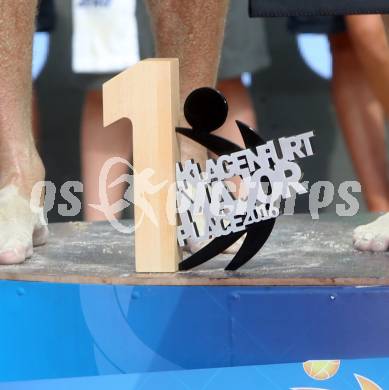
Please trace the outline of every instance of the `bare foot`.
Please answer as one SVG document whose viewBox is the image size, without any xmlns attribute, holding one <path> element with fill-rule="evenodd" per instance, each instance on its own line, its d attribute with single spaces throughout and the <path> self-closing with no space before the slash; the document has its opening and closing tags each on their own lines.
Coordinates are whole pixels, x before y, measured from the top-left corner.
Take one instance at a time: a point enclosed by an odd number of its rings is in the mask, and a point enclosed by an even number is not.
<svg viewBox="0 0 389 390">
<path fill-rule="evenodd" d="M 360 226 L 355 229 L 353 235 L 354 246 L 359 250 L 365 251 L 383 252 L 389 250 L 389 212 L 380 217 L 375 221 L 369 224 Z"/>
<path fill-rule="evenodd" d="M 207 240 L 199 242 L 198 241 L 188 240 L 188 242 L 184 249 L 192 254 L 197 252 L 204 247 L 209 244 L 212 240 Z M 236 254 L 240 248 L 246 236 L 247 235 L 244 235 L 228 248 L 223 251 L 224 254 Z"/>
<path fill-rule="evenodd" d="M 20 164 L 13 161 L 11 166 L 10 162 L 0 165 L 6 167 L 12 166 L 12 168 L 1 174 L 0 201 L 0 264 L 17 264 L 32 256 L 33 250 L 33 246 L 42 245 L 46 242 L 48 234 L 48 229 L 43 216 L 43 208 L 39 207 L 31 208 L 30 203 L 31 190 L 35 183 L 44 179 L 44 169 L 39 157 L 33 152 L 32 157 L 22 158 Z"/>
<path fill-rule="evenodd" d="M 1 3 L 0 44 L 0 202 L 0 264 L 12 264 L 21 262 L 32 254 L 33 243 L 39 244 L 44 242 L 47 235 L 47 230 L 37 216 L 41 212 L 30 210 L 30 201 L 31 191 L 36 182 L 44 180 L 44 168 L 35 148 L 31 126 L 32 91 L 31 68 L 32 38 L 35 28 L 36 0 L 21 0 Z"/>
</svg>

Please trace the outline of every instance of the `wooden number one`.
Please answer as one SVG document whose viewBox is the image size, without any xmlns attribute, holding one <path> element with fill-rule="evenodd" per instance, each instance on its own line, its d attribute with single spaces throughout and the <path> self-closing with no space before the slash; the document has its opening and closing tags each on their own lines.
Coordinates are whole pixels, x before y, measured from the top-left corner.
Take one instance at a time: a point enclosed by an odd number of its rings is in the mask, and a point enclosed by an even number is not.
<svg viewBox="0 0 389 390">
<path fill-rule="evenodd" d="M 171 195 L 171 186 L 175 181 L 175 164 L 177 160 L 177 151 L 175 128 L 178 124 L 180 102 L 179 97 L 179 68 L 177 59 L 152 59 L 142 61 L 103 84 L 104 127 L 122 118 L 127 118 L 131 120 L 133 129 L 133 164 L 136 174 L 134 178 L 135 191 L 139 190 L 137 184 L 142 187 L 141 179 L 137 178 L 146 168 L 154 171 L 154 175 L 148 179 L 155 186 L 167 180 L 166 185 L 156 193 L 148 193 L 140 194 L 152 208 L 157 224 L 145 215 L 141 207 L 135 204 L 135 224 L 139 225 L 135 231 L 135 260 L 137 272 L 177 272 L 180 256 L 177 244 L 176 227 L 168 217 L 167 208 L 175 206 L 175 197 Z M 174 203 L 167 205 L 169 201 Z"/>
</svg>

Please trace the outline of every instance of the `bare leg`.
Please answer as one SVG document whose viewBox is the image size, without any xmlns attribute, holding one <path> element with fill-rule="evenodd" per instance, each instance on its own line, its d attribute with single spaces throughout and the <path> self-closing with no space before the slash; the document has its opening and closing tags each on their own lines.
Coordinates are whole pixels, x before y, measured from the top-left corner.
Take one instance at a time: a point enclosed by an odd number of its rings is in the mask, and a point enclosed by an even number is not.
<svg viewBox="0 0 389 390">
<path fill-rule="evenodd" d="M 341 127 L 357 173 L 369 210 L 374 211 L 389 211 L 389 186 L 387 174 L 387 165 L 385 141 L 385 127 L 384 114 L 380 103 L 372 91 L 363 68 L 360 63 L 353 46 L 347 34 L 336 34 L 331 39 L 331 44 L 333 55 L 333 71 L 332 90 L 333 98 Z"/>
<path fill-rule="evenodd" d="M 350 16 L 346 17 L 348 30 L 361 65 L 364 69 L 366 76 L 370 83 L 372 89 L 377 97 L 380 101 L 386 115 L 389 117 L 389 45 L 382 18 L 378 15 L 363 15 L 359 16 Z M 389 248 L 389 213 L 375 221 L 367 225 L 361 226 L 355 229 L 353 238 L 355 247 L 360 250 L 385 251 Z M 388 171 L 385 169 L 380 171 L 384 179 L 388 180 Z"/>
<path fill-rule="evenodd" d="M 130 160 L 132 155 L 131 125 L 128 121 L 124 120 L 115 123 L 108 128 L 104 128 L 102 123 L 102 96 L 100 91 L 92 91 L 87 93 L 83 114 L 82 127 L 82 172 L 84 188 L 84 216 L 87 221 L 106 220 L 106 214 L 90 206 L 92 204 L 100 204 L 99 193 L 99 177 L 102 167 L 107 160 L 113 157 L 120 157 L 126 160 Z M 122 199 L 125 189 L 125 182 L 111 188 L 106 188 L 110 205 Z M 128 173 L 128 168 L 126 164 L 118 163 L 111 168 L 107 185 L 122 175 Z"/>
<path fill-rule="evenodd" d="M 381 15 L 353 15 L 346 18 L 348 32 L 353 43 L 357 55 L 375 94 L 376 94 L 385 110 L 385 114 L 389 116 L 389 42 L 385 33 L 385 26 Z"/>
<path fill-rule="evenodd" d="M 215 131 L 215 134 L 227 139 L 242 147 L 245 146 L 235 121 L 239 120 L 253 128 L 257 128 L 256 117 L 252 101 L 249 92 L 242 82 L 240 77 L 237 78 L 221 80 L 218 82 L 217 87 L 227 99 L 229 106 L 229 110 L 227 119 L 224 125 L 219 129 Z M 235 195 L 244 194 L 240 178 L 232 178 L 231 181 L 236 188 Z M 210 152 L 210 157 L 216 158 L 217 156 Z"/>
<path fill-rule="evenodd" d="M 40 122 L 39 111 L 38 98 L 36 93 L 34 89 L 33 91 L 32 102 L 32 127 L 33 135 L 35 142 L 39 144 L 40 132 Z"/>
<path fill-rule="evenodd" d="M 184 6 L 182 2 L 176 1 L 150 1 L 149 4 L 156 33 L 156 44 L 159 57 L 179 57 L 181 67 L 181 92 L 182 102 L 193 89 L 205 85 L 214 86 L 216 77 L 219 58 L 220 44 L 222 40 L 226 5 L 224 1 L 213 1 L 209 4 L 205 1 L 196 1 Z M 116 128 L 109 131 L 112 135 L 107 143 L 107 129 L 102 128 L 102 107 L 101 96 L 99 92 L 91 92 L 87 96 L 84 112 L 82 128 L 82 150 L 85 214 L 86 220 L 96 220 L 105 219 L 105 215 L 88 204 L 99 204 L 98 193 L 98 180 L 101 167 L 108 158 L 116 156 L 129 159 L 131 151 L 130 135 L 126 121 L 115 124 Z M 197 145 L 186 141 L 181 143 L 183 159 L 194 158 L 202 163 L 206 157 L 205 150 Z M 123 185 L 108 190 L 109 199 L 111 204 L 122 198 L 124 190 Z M 127 167 L 122 164 L 118 164 L 110 171 L 112 180 L 127 172 Z M 204 21 L 199 15 L 203 15 L 207 8 L 209 15 Z M 215 17 L 220 20 L 215 24 Z"/>
<path fill-rule="evenodd" d="M 242 147 L 245 146 L 239 131 L 237 131 L 237 126 L 235 121 L 239 120 L 253 128 L 257 127 L 255 112 L 249 92 L 242 82 L 240 78 L 229 79 L 222 80 L 218 82 L 217 87 L 227 99 L 229 106 L 229 110 L 227 119 L 224 125 L 213 133 L 233 142 Z M 245 195 L 245 191 L 241 184 L 240 178 L 235 177 L 228 180 L 234 187 L 232 189 L 236 196 Z M 224 252 L 227 253 L 235 253 L 240 247 L 244 239 L 244 236 Z M 209 153 L 211 158 L 215 158 L 217 157 L 214 153 Z"/>
<path fill-rule="evenodd" d="M 44 169 L 35 147 L 32 134 L 31 102 L 32 88 L 31 71 L 32 39 L 36 6 L 36 0 L 20 0 L 16 1 L 0 0 L 0 79 L 1 83 L 0 94 L 0 166 L 1 170 L 0 179 L 0 263 L 5 264 L 21 262 L 32 253 L 33 235 L 35 244 L 42 244 L 46 238 L 47 230 L 40 222 L 37 212 L 32 212 L 29 203 L 32 188 L 36 182 L 44 179 Z"/>
<path fill-rule="evenodd" d="M 242 82 L 239 76 L 238 78 L 222 80 L 218 82 L 217 87 L 223 94 L 226 97 L 229 104 L 229 111 L 227 119 L 224 125 L 219 129 L 215 131 L 215 134 L 228 139 L 233 142 L 243 147 L 244 145 L 242 138 L 239 131 L 237 131 L 237 126 L 234 120 L 240 120 L 253 128 L 257 128 L 256 117 L 252 101 L 249 92 Z"/>
<path fill-rule="evenodd" d="M 155 37 L 157 57 L 167 57 L 178 58 L 180 63 L 180 85 L 181 107 L 190 92 L 197 88 L 206 86 L 215 87 L 224 32 L 225 21 L 228 7 L 228 0 L 195 0 L 191 1 L 173 0 L 148 0 L 148 5 Z M 180 136 L 179 140 L 180 152 L 182 161 L 193 159 L 202 165 L 207 157 L 207 151 L 196 143 Z M 199 249 L 201 244 L 189 242 L 189 249 L 193 252 Z M 196 221 L 201 230 L 202 216 L 195 216 Z M 182 126 L 188 126 L 182 114 L 180 120 Z"/>
<path fill-rule="evenodd" d="M 229 106 L 229 110 L 227 119 L 225 123 L 222 127 L 215 131 L 215 134 L 227 139 L 244 148 L 245 147 L 244 142 L 240 134 L 237 130 L 236 120 L 240 120 L 252 128 L 257 128 L 257 124 L 256 117 L 252 101 L 249 92 L 242 82 L 240 76 L 239 78 L 220 80 L 217 85 L 217 87 L 227 99 Z M 247 193 L 242 185 L 241 178 L 235 177 L 228 180 L 237 189 L 234 192 L 235 196 L 245 196 Z M 229 253 L 236 253 L 239 249 L 245 237 L 244 236 L 224 252 Z M 215 158 L 218 157 L 210 152 L 210 157 Z"/>
<path fill-rule="evenodd" d="M 183 103 L 190 92 L 197 88 L 205 86 L 215 87 L 219 60 L 224 31 L 225 20 L 228 6 L 228 0 L 195 0 L 191 1 L 173 0 L 148 0 L 148 4 L 156 42 L 157 57 L 168 57 L 179 58 L 180 64 L 180 76 L 181 102 Z M 206 150 L 184 137 L 180 138 L 181 159 L 186 160 L 192 158 L 201 163 L 206 160 Z M 181 124 L 185 126 L 185 121 L 182 115 Z"/>
</svg>

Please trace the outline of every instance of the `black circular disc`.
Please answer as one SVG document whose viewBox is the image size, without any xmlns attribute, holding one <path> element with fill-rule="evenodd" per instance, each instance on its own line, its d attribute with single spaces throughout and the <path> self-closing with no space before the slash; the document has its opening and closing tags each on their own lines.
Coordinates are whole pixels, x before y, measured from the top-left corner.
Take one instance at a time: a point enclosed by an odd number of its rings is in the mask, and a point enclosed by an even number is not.
<svg viewBox="0 0 389 390">
<path fill-rule="evenodd" d="M 205 87 L 194 90 L 187 98 L 184 105 L 184 114 L 187 121 L 192 128 L 204 132 L 211 132 L 217 129 L 223 125 L 227 117 L 228 111 L 228 104 L 226 98 L 217 90 L 208 87 Z"/>
</svg>

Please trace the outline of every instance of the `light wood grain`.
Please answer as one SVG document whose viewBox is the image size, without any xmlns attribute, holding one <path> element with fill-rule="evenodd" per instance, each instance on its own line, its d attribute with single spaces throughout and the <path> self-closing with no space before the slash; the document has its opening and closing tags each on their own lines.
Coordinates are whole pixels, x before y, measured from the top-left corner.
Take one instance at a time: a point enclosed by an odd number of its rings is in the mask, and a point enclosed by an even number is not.
<svg viewBox="0 0 389 390">
<path fill-rule="evenodd" d="M 155 215 L 155 222 L 143 214 L 143 210 L 135 204 L 135 222 L 138 226 L 136 231 L 135 244 L 136 272 L 177 272 L 180 253 L 177 244 L 175 216 L 175 191 L 169 198 L 169 189 L 175 181 L 175 164 L 177 160 L 177 144 L 175 130 L 178 124 L 179 106 L 179 72 L 177 59 L 154 59 L 142 61 L 115 77 L 103 85 L 104 115 L 104 126 L 126 117 L 131 120 L 133 127 L 133 163 L 135 171 L 139 174 L 146 169 L 152 169 L 155 173 L 150 181 L 155 185 L 166 181 L 166 185 L 155 194 L 148 194 L 144 197 L 149 203 Z M 140 179 L 135 174 L 134 183 L 135 189 L 140 188 Z M 168 215 L 169 211 L 174 210 L 173 214 Z"/>
</svg>

